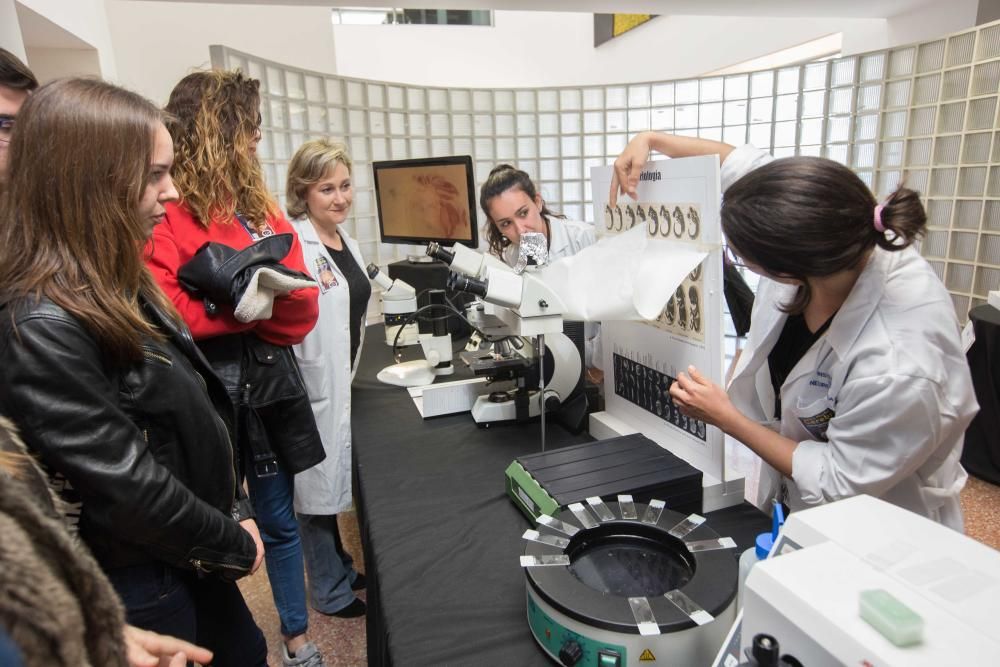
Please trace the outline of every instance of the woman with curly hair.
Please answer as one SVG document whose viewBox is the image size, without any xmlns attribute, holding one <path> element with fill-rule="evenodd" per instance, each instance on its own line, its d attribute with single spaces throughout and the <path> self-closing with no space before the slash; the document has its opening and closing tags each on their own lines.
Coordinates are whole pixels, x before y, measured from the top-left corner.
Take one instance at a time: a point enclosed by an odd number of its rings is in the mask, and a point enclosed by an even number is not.
<svg viewBox="0 0 1000 667">
<path fill-rule="evenodd" d="M 314 643 L 306 641 L 307 617 L 302 549 L 293 506 L 293 476 L 315 464 L 325 455 L 290 346 L 300 343 L 316 322 L 318 316 L 317 287 L 268 290 L 247 277 L 263 256 L 272 268 L 307 279 L 300 241 L 267 189 L 255 149 L 260 139 L 259 82 L 236 71 L 215 70 L 191 73 L 174 87 L 166 107 L 175 144 L 174 180 L 180 195 L 179 203 L 167 205 L 165 220 L 152 235 L 149 264 L 153 274 L 187 323 L 197 343 L 227 385 L 237 413 L 237 446 L 265 548 L 265 561 L 284 639 L 284 665 L 323 665 Z M 267 303 L 249 315 L 240 308 L 255 285 L 259 288 L 254 297 Z M 218 250 L 231 261 L 214 263 L 205 259 Z M 281 407 L 288 396 L 296 397 L 290 410 Z M 242 271 L 227 274 L 235 264 Z"/>
</svg>

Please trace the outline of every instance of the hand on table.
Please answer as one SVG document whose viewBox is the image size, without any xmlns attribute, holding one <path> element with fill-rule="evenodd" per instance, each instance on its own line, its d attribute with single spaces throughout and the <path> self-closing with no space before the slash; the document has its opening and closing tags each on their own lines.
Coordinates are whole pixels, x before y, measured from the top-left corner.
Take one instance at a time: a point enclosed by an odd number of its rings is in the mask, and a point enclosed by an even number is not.
<svg viewBox="0 0 1000 667">
<path fill-rule="evenodd" d="M 603 385 L 604 373 L 601 369 L 594 367 L 587 367 L 585 371 L 585 378 L 591 383 L 599 386 Z"/>
</svg>

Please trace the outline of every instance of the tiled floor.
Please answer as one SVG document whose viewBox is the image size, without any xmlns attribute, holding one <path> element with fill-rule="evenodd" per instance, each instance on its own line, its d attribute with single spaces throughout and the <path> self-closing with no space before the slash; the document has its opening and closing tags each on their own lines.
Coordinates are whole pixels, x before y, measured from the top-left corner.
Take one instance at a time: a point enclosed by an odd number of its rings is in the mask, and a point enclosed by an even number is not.
<svg viewBox="0 0 1000 667">
<path fill-rule="evenodd" d="M 310 610 L 310 637 L 320 649 L 328 667 L 352 667 L 367 665 L 365 626 L 365 618 L 341 619 L 326 616 Z M 1000 551 L 1000 487 L 978 479 L 971 477 L 961 496 L 967 535 Z M 241 587 L 258 622 L 264 631 L 270 648 L 269 661 L 275 667 L 281 667 L 280 633 L 266 574 L 263 566 L 256 575 L 242 582 Z M 363 557 L 355 514 L 351 512 L 340 515 L 340 527 L 345 546 L 354 558 L 359 571 L 364 571 Z M 364 600 L 365 594 L 363 590 L 359 595 Z"/>
<path fill-rule="evenodd" d="M 322 654 L 327 667 L 359 667 L 367 664 L 365 618 L 343 619 L 327 616 L 310 609 L 309 614 L 309 638 L 316 643 Z M 279 623 L 273 602 L 265 568 L 262 566 L 258 572 L 250 578 L 242 580 L 240 587 L 258 623 L 265 634 L 269 649 L 269 664 L 274 667 L 281 667 L 282 661 Z M 363 554 L 360 544 L 358 526 L 354 512 L 339 514 L 340 532 L 346 549 L 353 556 L 358 572 L 364 572 Z M 358 593 L 360 599 L 365 599 L 365 590 Z"/>
<path fill-rule="evenodd" d="M 961 497 L 967 535 L 995 549 L 1000 550 L 1000 487 L 990 483 L 970 476 Z"/>
</svg>

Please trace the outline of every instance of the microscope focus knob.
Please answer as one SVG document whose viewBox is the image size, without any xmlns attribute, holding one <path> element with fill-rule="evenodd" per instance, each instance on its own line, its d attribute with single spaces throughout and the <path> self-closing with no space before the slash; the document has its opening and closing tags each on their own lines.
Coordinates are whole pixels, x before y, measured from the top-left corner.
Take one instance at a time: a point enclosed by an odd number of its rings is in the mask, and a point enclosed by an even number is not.
<svg viewBox="0 0 1000 667">
<path fill-rule="evenodd" d="M 552 411 L 557 409 L 560 407 L 561 403 L 560 399 L 554 394 L 549 394 L 545 399 L 544 403 L 546 411 Z"/>
</svg>

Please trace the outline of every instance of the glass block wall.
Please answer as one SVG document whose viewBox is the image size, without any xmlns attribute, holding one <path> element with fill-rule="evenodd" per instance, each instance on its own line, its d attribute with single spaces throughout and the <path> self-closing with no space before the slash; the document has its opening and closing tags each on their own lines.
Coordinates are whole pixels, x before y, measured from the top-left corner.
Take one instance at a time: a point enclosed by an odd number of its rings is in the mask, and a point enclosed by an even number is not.
<svg viewBox="0 0 1000 667">
<path fill-rule="evenodd" d="M 505 89 L 437 88 L 338 77 L 292 68 L 219 46 L 212 47 L 213 66 L 240 69 L 261 81 L 263 138 L 258 150 L 271 187 L 283 203 L 285 167 L 296 147 L 310 137 L 329 135 L 345 138 L 354 158 L 355 199 L 349 230 L 359 241 L 366 259 L 385 265 L 421 249 L 380 244 L 370 163 L 376 160 L 472 154 L 478 186 L 498 162 L 510 162 L 527 171 L 539 186 L 548 206 L 574 219 L 592 220 L 592 197 L 604 198 L 607 194 L 590 192 L 589 167 L 611 163 L 635 132 L 652 129 L 768 148 L 777 156 L 822 155 L 848 165 L 882 198 L 903 179 L 924 195 L 931 229 L 920 247 L 951 293 L 959 319 L 964 323 L 970 308 L 985 302 L 988 290 L 1000 288 L 1000 123 L 997 100 L 1000 89 L 1000 21 L 924 43 L 814 63 L 744 74 L 684 80 L 584 87 Z"/>
</svg>

